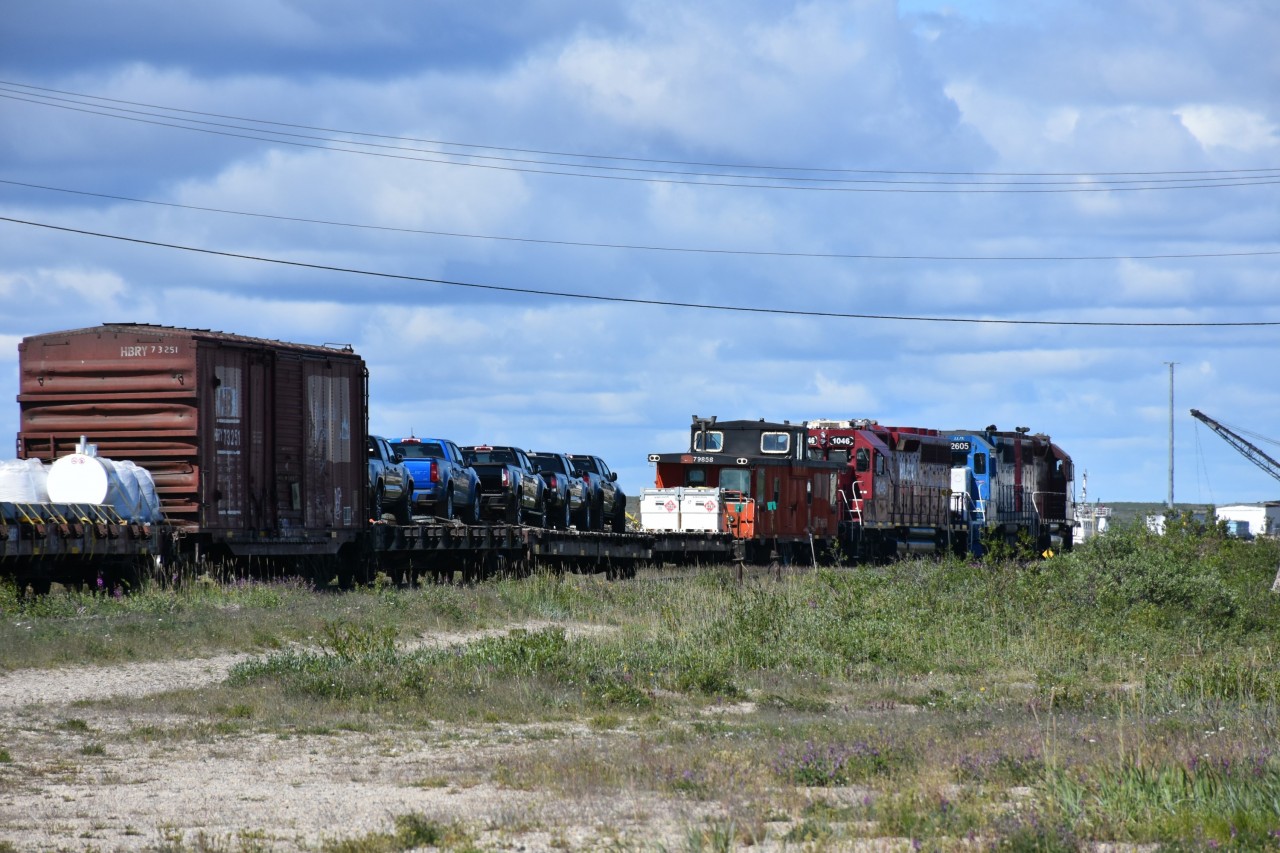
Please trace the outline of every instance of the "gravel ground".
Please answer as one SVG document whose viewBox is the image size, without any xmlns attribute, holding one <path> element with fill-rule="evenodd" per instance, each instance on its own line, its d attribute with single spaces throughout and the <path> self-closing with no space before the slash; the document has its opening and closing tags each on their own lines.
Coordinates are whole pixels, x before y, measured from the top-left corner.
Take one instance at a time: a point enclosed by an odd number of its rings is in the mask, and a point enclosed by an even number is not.
<svg viewBox="0 0 1280 853">
<path fill-rule="evenodd" d="M 144 726 L 159 732 L 190 729 L 191 721 L 149 712 L 147 702 L 100 703 L 114 697 L 138 697 L 178 689 L 198 690 L 223 680 L 231 666 L 247 655 L 225 655 L 212 658 L 49 670 L 18 670 L 0 676 L 0 744 L 9 760 L 0 762 L 0 851 L 54 850 L 99 851 L 131 850 L 204 851 L 317 850 L 329 843 L 395 831 L 395 817 L 413 813 L 446 825 L 463 825 L 479 849 L 539 850 L 592 849 L 687 849 L 689 828 L 703 825 L 717 805 L 645 791 L 606 796 L 590 791 L 574 797 L 494 787 L 488 772 L 523 750 L 546 750 L 547 740 L 532 741 L 498 725 L 462 731 L 370 733 L 342 731 L 320 735 L 288 736 L 245 731 L 149 739 L 135 735 Z M 556 728 L 576 750 L 605 738 L 632 737 L 626 733 Z M 482 635 L 425 635 L 420 643 L 449 645 Z"/>
</svg>

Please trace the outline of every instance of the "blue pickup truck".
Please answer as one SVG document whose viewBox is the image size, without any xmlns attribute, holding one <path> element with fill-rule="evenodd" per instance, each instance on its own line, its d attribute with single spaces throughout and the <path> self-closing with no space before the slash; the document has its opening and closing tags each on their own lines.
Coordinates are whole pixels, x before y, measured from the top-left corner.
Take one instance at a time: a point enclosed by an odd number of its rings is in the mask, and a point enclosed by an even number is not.
<svg viewBox="0 0 1280 853">
<path fill-rule="evenodd" d="M 478 475 L 467 463 L 460 448 L 452 441 L 436 438 L 419 438 L 410 436 L 391 443 L 392 449 L 401 456 L 412 478 L 413 488 L 410 503 L 415 513 L 433 515 L 444 520 L 459 517 L 470 524 L 480 521 L 481 490 Z"/>
</svg>

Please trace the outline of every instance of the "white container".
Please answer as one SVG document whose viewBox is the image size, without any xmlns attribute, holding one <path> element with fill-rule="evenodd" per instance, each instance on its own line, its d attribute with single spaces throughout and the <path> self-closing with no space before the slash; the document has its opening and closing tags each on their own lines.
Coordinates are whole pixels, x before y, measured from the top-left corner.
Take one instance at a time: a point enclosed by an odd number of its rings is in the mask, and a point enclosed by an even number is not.
<svg viewBox="0 0 1280 853">
<path fill-rule="evenodd" d="M 53 463 L 48 476 L 48 496 L 52 503 L 103 505 L 111 507 L 127 522 L 151 522 L 159 519 L 158 503 L 145 498 L 138 471 L 143 471 L 147 483 L 151 482 L 150 474 L 130 462 L 115 463 L 107 459 L 79 452 L 60 458 Z M 154 497 L 154 485 L 150 484 L 150 491 Z"/>
<path fill-rule="evenodd" d="M 719 488 L 685 488 L 680 503 L 680 529 L 686 531 L 698 531 L 723 532 L 724 525 L 723 514 L 723 501 Z"/>
<path fill-rule="evenodd" d="M 656 531 L 703 532 L 710 531 L 723 532 L 723 499 L 719 488 L 670 487 L 643 489 L 640 500 L 640 519 L 642 529 Z"/>
<path fill-rule="evenodd" d="M 642 530 L 667 531 L 680 531 L 680 495 L 682 488 L 651 488 L 642 490 L 640 498 L 640 521 Z"/>
</svg>

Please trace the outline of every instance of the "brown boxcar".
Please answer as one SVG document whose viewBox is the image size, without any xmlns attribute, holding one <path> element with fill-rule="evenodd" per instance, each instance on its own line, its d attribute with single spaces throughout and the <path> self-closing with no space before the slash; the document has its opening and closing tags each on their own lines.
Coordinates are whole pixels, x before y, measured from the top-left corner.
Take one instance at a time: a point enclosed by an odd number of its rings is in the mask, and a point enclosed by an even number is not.
<svg viewBox="0 0 1280 853">
<path fill-rule="evenodd" d="M 186 547 L 226 548 L 236 556 L 330 554 L 355 541 L 366 524 L 367 369 L 363 360 L 349 348 L 304 345 L 210 331 L 141 324 L 106 324 L 102 326 L 26 337 L 19 345 L 20 407 L 19 457 L 51 460 L 72 452 L 83 435 L 106 458 L 131 460 L 152 472 L 168 521 L 182 532 Z"/>
</svg>

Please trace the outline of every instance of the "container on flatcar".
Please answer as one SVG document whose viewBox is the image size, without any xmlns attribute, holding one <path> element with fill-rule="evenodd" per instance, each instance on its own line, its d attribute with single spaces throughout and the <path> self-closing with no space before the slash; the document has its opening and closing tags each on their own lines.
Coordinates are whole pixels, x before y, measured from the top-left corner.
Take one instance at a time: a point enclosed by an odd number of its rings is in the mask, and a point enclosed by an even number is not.
<svg viewBox="0 0 1280 853">
<path fill-rule="evenodd" d="M 96 445 L 101 456 L 134 461 L 152 474 L 167 522 L 182 532 L 186 547 L 224 547 L 235 556 L 336 554 L 365 528 L 367 372 L 364 361 L 349 348 L 296 344 L 211 331 L 142 324 L 106 324 L 97 327 L 29 336 L 19 344 L 20 410 L 17 456 L 50 461 L 74 452 L 83 435 Z"/>
</svg>

